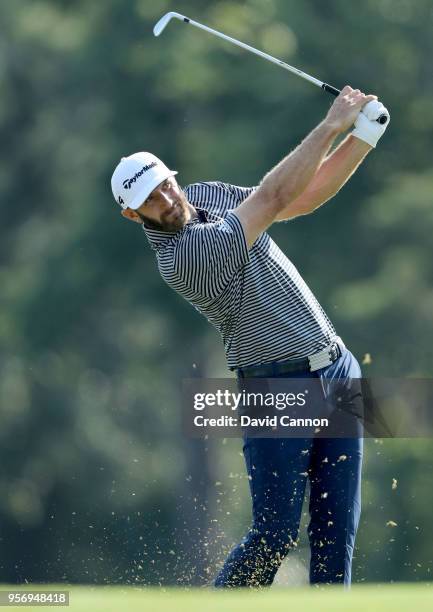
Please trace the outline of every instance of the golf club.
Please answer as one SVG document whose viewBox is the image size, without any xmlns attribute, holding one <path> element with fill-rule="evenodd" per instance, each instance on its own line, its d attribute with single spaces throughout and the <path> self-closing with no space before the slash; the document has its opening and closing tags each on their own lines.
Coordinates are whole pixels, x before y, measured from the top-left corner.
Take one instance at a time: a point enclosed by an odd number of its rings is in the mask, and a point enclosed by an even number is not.
<svg viewBox="0 0 433 612">
<path fill-rule="evenodd" d="M 221 38 L 257 55 L 289 71 L 310 82 L 335 96 L 339 96 L 340 90 L 311 76 L 300 70 L 286 63 L 281 60 L 259 50 L 251 46 L 191 19 L 185 16 L 175 12 L 168 12 L 158 21 L 154 27 L 153 32 L 155 36 L 159 36 L 164 30 L 168 24 L 172 19 L 177 19 L 201 29 Z M 388 118 L 386 115 L 382 115 L 376 120 L 381 124 L 387 123 Z"/>
</svg>

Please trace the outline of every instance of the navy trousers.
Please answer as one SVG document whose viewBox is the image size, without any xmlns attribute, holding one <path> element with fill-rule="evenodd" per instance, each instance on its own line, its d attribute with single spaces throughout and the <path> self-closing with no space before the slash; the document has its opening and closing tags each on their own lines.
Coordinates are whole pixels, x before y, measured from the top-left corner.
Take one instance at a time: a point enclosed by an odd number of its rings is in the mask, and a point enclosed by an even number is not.
<svg viewBox="0 0 433 612">
<path fill-rule="evenodd" d="M 351 569 L 354 546 L 361 510 L 361 477 L 363 446 L 363 437 L 348 438 L 248 438 L 244 436 L 243 450 L 248 474 L 252 501 L 253 525 L 239 544 L 233 549 L 215 580 L 214 587 L 249 587 L 271 585 L 281 562 L 297 541 L 307 478 L 310 482 L 310 493 L 308 534 L 311 552 L 309 578 L 311 584 L 331 584 L 340 583 L 349 588 L 351 580 Z M 342 349 L 342 355 L 331 365 L 315 372 L 295 373 L 292 377 L 320 377 L 325 394 L 329 391 L 333 379 L 360 378 L 361 372 L 357 359 L 346 349 Z M 283 378 L 290 377 L 284 373 Z"/>
</svg>

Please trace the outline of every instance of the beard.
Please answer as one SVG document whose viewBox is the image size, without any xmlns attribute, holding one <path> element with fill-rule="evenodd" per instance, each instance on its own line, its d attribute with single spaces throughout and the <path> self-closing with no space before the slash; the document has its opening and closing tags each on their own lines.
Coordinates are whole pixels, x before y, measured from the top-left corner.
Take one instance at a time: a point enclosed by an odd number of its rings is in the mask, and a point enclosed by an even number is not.
<svg viewBox="0 0 433 612">
<path fill-rule="evenodd" d="M 184 196 L 175 201 L 174 207 L 162 215 L 160 221 L 151 220 L 144 216 L 140 211 L 136 210 L 136 212 L 140 217 L 146 228 L 167 232 L 174 233 L 183 228 L 187 221 L 188 217 L 188 208 L 186 199 Z"/>
</svg>

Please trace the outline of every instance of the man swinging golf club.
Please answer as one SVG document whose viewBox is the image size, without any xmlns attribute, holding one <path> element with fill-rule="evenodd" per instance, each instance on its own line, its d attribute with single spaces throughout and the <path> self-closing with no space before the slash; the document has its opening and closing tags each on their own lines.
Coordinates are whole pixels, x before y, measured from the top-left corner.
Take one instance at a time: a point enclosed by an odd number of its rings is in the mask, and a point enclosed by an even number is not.
<svg viewBox="0 0 433 612">
<path fill-rule="evenodd" d="M 239 379 L 251 377 L 272 377 L 361 378 L 360 366 L 337 334 L 329 319 L 295 267 L 281 251 L 266 231 L 272 223 L 311 213 L 339 191 L 389 126 L 389 113 L 376 97 L 346 86 L 337 97 L 325 117 L 299 145 L 266 174 L 257 187 L 246 188 L 220 182 L 198 182 L 181 189 L 168 166 L 152 154 L 140 152 L 121 159 L 112 176 L 112 191 L 124 217 L 142 225 L 155 255 L 162 278 L 205 316 L 221 333 L 229 368 L 235 370 Z M 359 438 L 245 438 L 243 448 L 251 489 L 253 522 L 243 540 L 233 549 L 215 580 L 215 587 L 233 587 L 270 585 L 284 556 L 296 545 L 307 478 L 310 482 L 310 522 L 308 528 L 311 551 L 310 582 L 350 585 L 352 556 L 360 514 L 360 492 L 363 439 Z M 356 128 L 328 155 L 335 138 L 350 129 L 354 123 Z M 377 119 L 384 116 L 387 120 L 381 124 Z"/>
</svg>

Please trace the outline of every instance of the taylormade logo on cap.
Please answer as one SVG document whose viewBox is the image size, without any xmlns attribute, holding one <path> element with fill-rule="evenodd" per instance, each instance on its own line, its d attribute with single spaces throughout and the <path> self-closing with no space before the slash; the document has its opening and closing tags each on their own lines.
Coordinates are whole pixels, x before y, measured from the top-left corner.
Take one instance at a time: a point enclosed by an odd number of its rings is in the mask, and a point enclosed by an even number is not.
<svg viewBox="0 0 433 612">
<path fill-rule="evenodd" d="M 142 205 L 152 191 L 167 178 L 178 173 L 169 169 L 161 160 L 151 153 L 145 152 L 139 152 L 123 158 L 121 160 L 115 169 L 111 181 L 111 185 L 114 198 L 124 209 L 129 208 L 136 210 Z"/>
<path fill-rule="evenodd" d="M 131 178 L 124 181 L 123 180 L 123 185 L 125 189 L 130 189 L 132 183 L 136 181 L 137 177 L 138 178 L 145 172 L 153 167 L 154 167 L 158 164 L 154 161 L 153 163 L 146 166 L 145 166 Z"/>
</svg>

